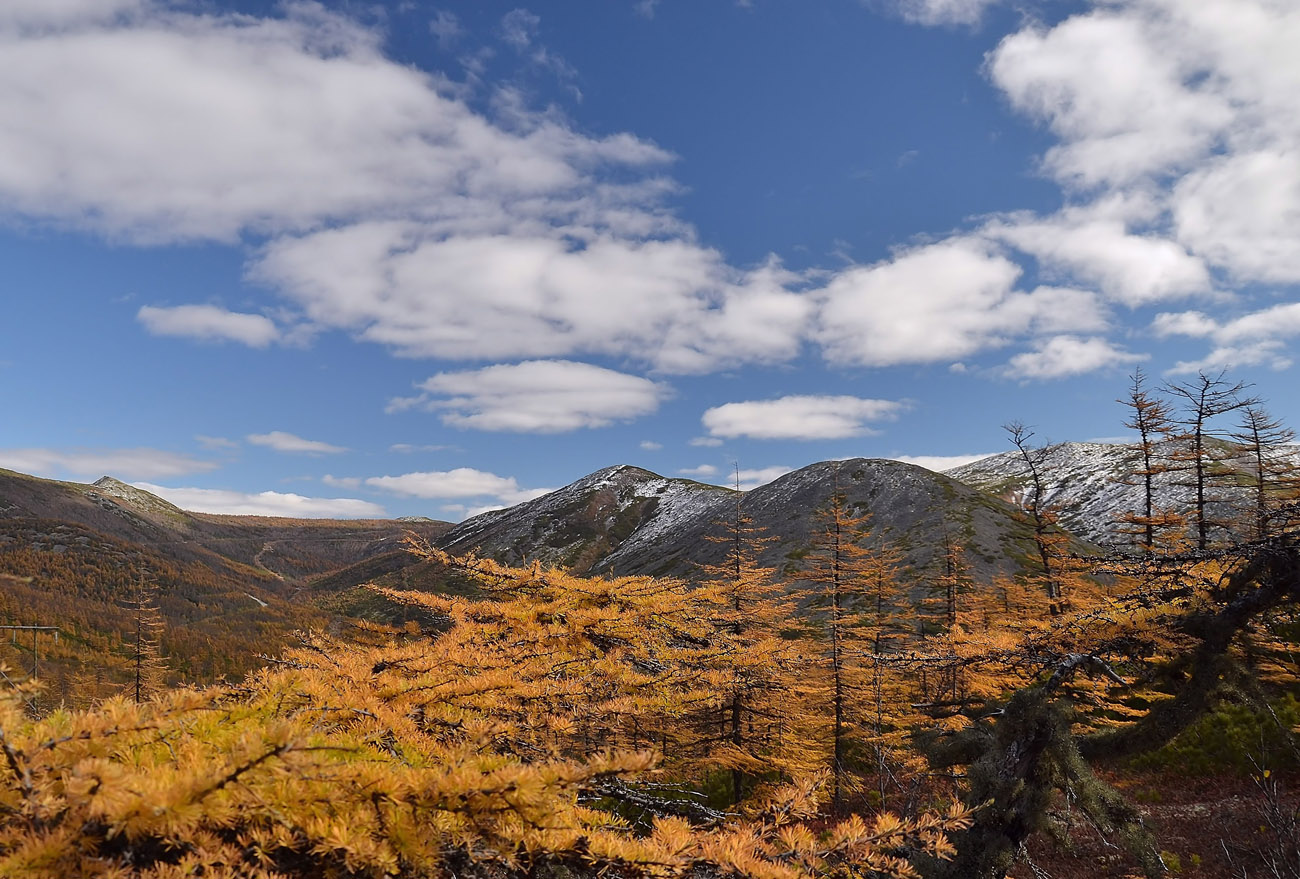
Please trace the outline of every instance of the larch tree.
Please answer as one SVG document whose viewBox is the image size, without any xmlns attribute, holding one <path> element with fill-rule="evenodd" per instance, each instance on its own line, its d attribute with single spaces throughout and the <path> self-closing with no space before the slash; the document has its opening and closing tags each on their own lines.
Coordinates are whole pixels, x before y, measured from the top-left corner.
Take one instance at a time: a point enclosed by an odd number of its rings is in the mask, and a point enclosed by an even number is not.
<svg viewBox="0 0 1300 879">
<path fill-rule="evenodd" d="M 1248 494 L 1247 513 L 1251 535 L 1258 540 L 1265 540 L 1286 523 L 1287 514 L 1281 511 L 1300 496 L 1300 479 L 1294 450 L 1295 432 L 1271 415 L 1258 403 L 1242 408 L 1237 428 L 1229 435 L 1238 445 L 1237 457 Z"/>
<path fill-rule="evenodd" d="M 129 688 L 133 700 L 139 703 L 158 693 L 163 688 L 166 664 L 162 655 L 161 638 L 164 624 L 157 600 L 157 585 L 141 579 L 136 584 L 132 595 L 127 604 L 131 614 L 133 628 L 128 637 L 131 654 L 132 678 Z"/>
<path fill-rule="evenodd" d="M 1026 480 L 1022 505 L 1032 527 L 1036 559 L 1040 569 L 1038 578 L 1046 595 L 1050 614 L 1062 613 L 1065 596 L 1065 585 L 1062 568 L 1062 559 L 1065 554 L 1068 537 L 1060 528 L 1048 498 L 1048 483 L 1050 462 L 1054 447 L 1050 445 L 1037 446 L 1033 442 L 1034 432 L 1021 422 L 1014 421 L 1002 426 L 1018 454 Z"/>
<path fill-rule="evenodd" d="M 684 628 L 678 615 L 658 616 L 679 586 L 643 578 L 585 581 L 561 573 L 447 559 L 482 583 L 492 597 L 475 601 L 406 596 L 446 615 L 450 628 L 392 643 L 340 644 L 318 634 L 239 685 L 171 691 L 142 703 L 118 697 L 87 711 L 61 711 L 40 719 L 25 715 L 21 692 L 0 694 L 0 875 L 32 879 L 236 877 L 367 877 L 517 879 L 548 873 L 652 879 L 713 875 L 779 879 L 814 879 L 830 875 L 915 876 L 908 857 L 920 852 L 949 857 L 948 835 L 970 823 L 964 808 L 907 820 L 884 814 L 869 824 L 856 816 L 815 833 L 818 778 L 805 778 L 734 815 L 655 795 L 661 775 L 640 783 L 658 762 L 652 750 L 619 748 L 617 720 L 631 713 L 670 719 L 700 686 L 700 628 Z M 574 722 L 579 714 L 594 714 L 604 734 L 586 741 Z M 612 805 L 622 805 L 641 818 L 623 818 Z"/>
<path fill-rule="evenodd" d="M 877 629 L 870 611 L 873 584 L 880 584 L 887 575 L 887 565 L 882 571 L 882 559 L 870 546 L 869 515 L 853 515 L 837 483 L 827 505 L 817 512 L 811 544 L 800 579 L 809 585 L 812 602 L 820 608 L 821 636 L 825 643 L 826 700 L 829 704 L 830 765 L 832 774 L 832 811 L 841 812 L 853 782 L 850 753 L 862 738 L 858 718 L 875 714 L 864 711 L 863 695 L 888 687 L 889 664 L 874 649 L 888 631 L 888 624 Z M 893 727 L 894 705 L 870 737 L 873 744 L 885 735 L 885 727 Z"/>
<path fill-rule="evenodd" d="M 1192 381 L 1170 383 L 1165 387 L 1168 394 L 1182 402 L 1181 410 L 1174 416 L 1174 422 L 1180 429 L 1175 437 L 1174 468 L 1189 476 L 1181 483 L 1193 493 L 1192 511 L 1196 549 L 1203 551 L 1209 547 L 1211 531 L 1217 525 L 1228 524 L 1214 521 L 1210 506 L 1216 500 L 1213 486 L 1216 481 L 1232 475 L 1233 470 L 1228 464 L 1233 455 L 1233 446 L 1224 440 L 1224 434 L 1212 422 L 1216 417 L 1253 406 L 1259 402 L 1256 398 L 1243 396 L 1249 385 L 1240 382 L 1229 383 L 1222 372 L 1212 377 L 1201 371 Z"/>
<path fill-rule="evenodd" d="M 783 755 L 805 763 L 809 757 L 794 745 L 800 725 L 791 716 L 800 709 L 796 669 L 798 644 L 781 636 L 781 630 L 794 615 L 793 601 L 775 578 L 775 569 L 759 565 L 759 553 L 775 540 L 763 532 L 743 510 L 742 493 L 737 490 L 731 516 L 717 524 L 719 532 L 704 539 L 725 549 L 724 557 L 716 563 L 701 564 L 697 595 L 704 602 L 715 631 L 723 677 L 719 700 L 701 712 L 701 741 L 710 748 L 710 758 L 730 774 L 731 802 L 736 805 L 744 799 L 747 784 L 760 775 L 788 775 L 798 770 Z"/>
<path fill-rule="evenodd" d="M 1166 450 L 1174 432 L 1173 411 L 1169 402 L 1147 390 L 1145 374 L 1138 368 L 1130 378 L 1131 383 L 1127 396 L 1119 401 L 1130 409 L 1123 426 L 1137 433 L 1137 439 L 1129 447 L 1136 457 L 1137 465 L 1122 477 L 1123 482 L 1142 486 L 1140 509 L 1123 511 L 1118 514 L 1119 531 L 1136 545 L 1140 553 L 1148 555 L 1154 552 L 1157 546 L 1186 526 L 1182 516 L 1158 501 L 1158 481 L 1170 468 Z"/>
</svg>

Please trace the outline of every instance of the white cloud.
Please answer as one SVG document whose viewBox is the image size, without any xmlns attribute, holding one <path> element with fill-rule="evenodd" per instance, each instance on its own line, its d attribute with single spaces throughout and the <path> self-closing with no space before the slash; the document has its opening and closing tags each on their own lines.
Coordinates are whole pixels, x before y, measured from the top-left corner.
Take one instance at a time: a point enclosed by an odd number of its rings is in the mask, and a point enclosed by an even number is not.
<svg viewBox="0 0 1300 879">
<path fill-rule="evenodd" d="M 274 322 L 262 315 L 232 312 L 212 305 L 183 305 L 172 307 L 143 306 L 137 313 L 137 318 L 153 335 L 195 338 L 200 340 L 235 341 L 256 348 L 263 348 L 280 339 L 280 332 Z"/>
<path fill-rule="evenodd" d="M 362 484 L 362 479 L 358 477 L 337 477 L 330 474 L 326 474 L 321 478 L 321 482 L 332 487 L 336 487 L 352 489 L 359 488 Z"/>
<path fill-rule="evenodd" d="M 893 0 L 900 14 L 907 20 L 914 23 L 931 26 L 942 25 L 973 25 L 978 24 L 986 9 L 996 4 L 999 0 Z"/>
<path fill-rule="evenodd" d="M 1045 380 L 1078 375 L 1106 368 L 1129 365 L 1147 359 L 1147 355 L 1122 351 L 1103 338 L 1058 335 L 1040 342 L 1034 350 L 1018 354 L 1011 358 L 1004 371 L 1009 377 Z"/>
<path fill-rule="evenodd" d="M 793 472 L 793 468 L 777 465 L 755 469 L 741 469 L 738 474 L 740 491 L 748 491 L 773 481 L 789 472 Z"/>
<path fill-rule="evenodd" d="M 580 362 L 564 361 L 529 361 L 511 365 L 496 365 L 473 371 L 440 373 L 419 384 L 425 393 L 417 398 L 393 401 L 396 409 L 414 405 L 443 413 L 442 422 L 457 427 L 491 431 L 552 433 L 604 426 L 653 413 L 670 391 L 667 386 L 634 376 Z"/>
<path fill-rule="evenodd" d="M 119 16 L 139 11 L 146 6 L 147 0 L 7 0 L 0 7 L 0 25 L 37 30 L 65 26 L 70 23 L 89 21 L 108 22 Z"/>
<path fill-rule="evenodd" d="M 991 453 L 960 455 L 905 455 L 891 456 L 890 459 L 923 467 L 935 472 L 942 472 L 962 466 L 985 458 L 995 454 Z"/>
<path fill-rule="evenodd" d="M 713 437 L 805 440 L 842 438 L 872 433 L 866 422 L 895 419 L 905 404 L 893 401 L 842 396 L 807 396 L 793 395 L 772 400 L 735 402 L 708 409 L 702 416 L 702 424 Z"/>
<path fill-rule="evenodd" d="M 229 515 L 246 515 L 303 518 L 384 518 L 387 514 L 383 506 L 363 500 L 347 498 L 316 498 L 271 491 L 248 493 L 229 490 L 163 486 L 145 482 L 135 482 L 134 485 L 160 497 L 183 509 L 199 512 Z"/>
<path fill-rule="evenodd" d="M 319 441 L 305 439 L 283 431 L 274 431 L 264 434 L 250 434 L 245 439 L 251 444 L 266 447 L 278 452 L 316 454 L 335 454 L 348 451 L 346 448 Z"/>
<path fill-rule="evenodd" d="M 702 436 L 693 438 L 688 441 L 688 445 L 695 447 L 718 447 L 723 445 L 723 440 L 715 437 Z"/>
<path fill-rule="evenodd" d="M 1205 257 L 1243 279 L 1285 283 L 1300 283 L 1300 153 L 1294 144 L 1214 159 L 1182 179 L 1173 192 L 1174 223 L 1179 238 Z"/>
<path fill-rule="evenodd" d="M 715 465 L 703 464 L 695 467 L 681 469 L 677 472 L 681 475 L 693 477 L 703 477 L 712 476 L 718 473 L 718 469 Z"/>
<path fill-rule="evenodd" d="M 482 361 L 609 356 L 680 374 L 796 359 L 810 340 L 831 364 L 873 366 L 964 361 L 1011 343 L 1039 344 L 1035 369 L 1046 369 L 1044 334 L 1102 335 L 1110 322 L 1102 298 L 1134 307 L 1212 292 L 1215 279 L 1285 283 L 1300 280 L 1300 132 L 1299 9 L 1278 0 L 1137 0 L 1097 3 L 1049 28 L 1032 21 L 999 43 L 985 69 L 1015 108 L 1046 125 L 1058 139 L 1042 166 L 1066 187 L 1067 208 L 1056 215 L 1004 217 L 944 241 L 903 248 L 890 259 L 822 275 L 792 273 L 774 260 L 735 267 L 664 205 L 678 187 L 664 174 L 673 156 L 652 142 L 624 133 L 599 138 L 577 130 L 554 108 L 534 112 L 506 88 L 471 106 L 461 88 L 383 55 L 383 33 L 315 3 L 291 3 L 267 17 L 147 0 L 13 0 L 0 10 L 0 209 L 10 218 L 82 229 L 126 242 L 258 241 L 247 275 L 282 299 L 274 319 L 203 305 L 142 308 L 137 318 L 152 332 L 260 345 L 337 329 L 405 356 Z M 973 25 L 994 0 L 888 0 L 913 22 Z M 510 46 L 565 79 L 573 71 L 538 43 L 538 16 L 517 9 L 501 25 Z M 1022 253 L 1037 259 L 1047 285 L 1021 292 Z M 439 14 L 430 25 L 438 39 L 456 40 L 460 22 Z M 494 417 L 471 406 L 448 414 L 489 425 Z M 1141 211 L 1109 213 L 1108 200 L 1144 205 Z M 573 422 L 623 416 L 571 412 Z"/>
<path fill-rule="evenodd" d="M 1069 18 L 1048 31 L 1031 27 L 1005 38 L 990 57 L 990 74 L 1018 109 L 1047 122 L 1062 142 L 1047 152 L 1046 167 L 1064 181 L 1083 186 L 1128 183 L 1144 175 L 1185 165 L 1215 145 L 1219 129 L 1232 118 L 1226 101 L 1209 89 L 1187 88 L 1186 81 L 1194 71 L 1176 45 L 1177 33 L 1160 27 L 1147 14 L 1161 5 L 1158 1 L 1104 7 Z"/>
<path fill-rule="evenodd" d="M 1089 216 L 1091 211 L 1071 209 L 1050 217 L 1040 218 L 1027 215 L 989 224 L 982 230 L 1037 258 L 1048 272 L 1094 284 L 1111 299 L 1132 306 L 1209 292 L 1213 286 L 1210 274 L 1203 260 L 1188 253 L 1182 245 L 1161 236 L 1131 234 L 1120 217 Z"/>
<path fill-rule="evenodd" d="M 744 272 L 731 268 L 718 253 L 681 238 L 649 239 L 564 226 L 482 234 L 470 229 L 448 238 L 435 223 L 363 222 L 302 237 L 283 238 L 270 245 L 253 271 L 256 278 L 281 289 L 317 324 L 344 328 L 407 356 L 460 359 L 570 356 L 574 354 L 627 354 L 671 372 L 703 372 L 729 363 L 782 361 L 798 353 L 811 308 L 806 298 L 782 286 L 791 276 L 772 262 Z"/>
<path fill-rule="evenodd" d="M 492 473 L 471 468 L 458 468 L 448 471 L 413 472 L 396 476 L 371 477 L 364 480 L 367 486 L 404 496 L 432 499 L 457 499 L 491 497 L 506 505 L 512 505 L 547 494 L 552 489 L 521 489 L 514 477 L 502 477 Z"/>
<path fill-rule="evenodd" d="M 957 237 L 900 251 L 891 260 L 844 270 L 817 293 L 823 302 L 816 334 L 828 359 L 835 363 L 875 366 L 955 360 L 1004 343 L 1027 332 L 1065 326 L 1097 326 L 1105 322 L 1097 297 L 1083 291 L 1044 287 L 1028 293 L 1013 290 L 1022 269 L 987 241 L 974 237 Z"/>
<path fill-rule="evenodd" d="M 25 448 L 21 449 L 0 449 L 0 467 L 40 476 L 53 477 L 67 476 L 93 478 L 108 475 L 124 480 L 163 478 L 215 470 L 218 464 L 183 454 L 148 448 L 114 449 L 67 449 Z"/>
<path fill-rule="evenodd" d="M 1156 316 L 1151 328 L 1161 337 L 1176 335 L 1207 339 L 1213 343 L 1213 348 L 1203 359 L 1178 362 L 1171 372 L 1184 373 L 1245 366 L 1267 365 L 1275 369 L 1283 369 L 1291 366 L 1292 358 L 1286 343 L 1300 335 L 1300 303 L 1289 302 L 1221 321 L 1199 312 L 1163 313 Z"/>
<path fill-rule="evenodd" d="M 1101 3 L 1050 28 L 1030 26 L 1004 39 L 989 59 L 989 74 L 1017 108 L 1046 123 L 1060 140 L 1045 156 L 1045 169 L 1080 194 L 1141 196 L 1154 202 L 1153 226 L 1144 236 L 1164 279 L 1154 286 L 1135 263 L 1126 284 L 1130 298 L 1146 300 L 1196 287 L 1198 271 L 1188 256 L 1241 281 L 1300 283 L 1300 160 L 1294 147 L 1300 136 L 1300 65 L 1295 63 L 1294 47 L 1300 43 L 1300 6 L 1275 0 L 1129 0 L 1123 3 Z M 1137 256 L 1131 241 L 1106 263 Z M 1174 240 L 1186 253 L 1170 248 Z"/>
<path fill-rule="evenodd" d="M 316 4 L 289 4 L 283 17 L 191 13 L 141 0 L 133 15 L 60 19 L 64 24 L 36 34 L 0 31 L 0 204 L 12 215 L 98 231 L 119 240 L 162 242 L 266 236 L 249 276 L 274 288 L 292 307 L 285 319 L 312 329 L 341 329 L 410 356 L 507 359 L 595 354 L 631 355 L 669 371 L 698 372 L 729 364 L 784 361 L 798 353 L 811 308 L 776 263 L 736 269 L 661 206 L 675 184 L 657 175 L 671 155 L 627 133 L 596 138 L 577 133 L 552 111 L 532 113 L 503 91 L 490 114 L 475 111 L 436 78 L 382 56 L 380 34 Z M 153 330 L 266 345 L 278 338 L 274 323 L 261 315 L 232 315 L 210 305 L 142 311 Z M 533 17 L 510 15 L 506 30 L 515 44 L 535 50 Z"/>
<path fill-rule="evenodd" d="M 663 446 L 662 443 L 649 440 L 644 440 L 639 443 L 639 448 L 644 451 L 652 452 L 662 450 Z"/>
</svg>

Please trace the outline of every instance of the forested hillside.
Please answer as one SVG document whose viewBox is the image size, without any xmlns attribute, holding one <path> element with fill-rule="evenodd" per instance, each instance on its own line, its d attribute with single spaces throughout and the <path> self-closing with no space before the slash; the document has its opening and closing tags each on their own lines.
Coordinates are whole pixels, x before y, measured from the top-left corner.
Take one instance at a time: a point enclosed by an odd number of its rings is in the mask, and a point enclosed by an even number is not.
<svg viewBox="0 0 1300 879">
<path fill-rule="evenodd" d="M 668 539 L 642 472 L 605 470 L 537 505 L 552 517 L 534 527 L 587 576 L 527 559 L 516 508 L 443 534 L 405 537 L 406 565 L 379 543 L 371 556 L 328 576 L 299 581 L 252 567 L 241 599 L 212 572 L 67 523 L 19 515 L 5 519 L 5 611 L 18 617 L 32 605 L 62 614 L 60 643 L 34 632 L 49 664 L 40 684 L 22 678 L 23 646 L 10 642 L 0 732 L 7 783 L 0 795 L 0 874 L 19 876 L 537 876 L 927 877 L 1079 876 L 1103 863 L 1106 876 L 1294 876 L 1300 867 L 1297 615 L 1300 611 L 1300 486 L 1287 431 L 1247 431 L 1269 420 L 1242 388 L 1204 375 L 1189 407 L 1214 397 L 1218 412 L 1189 412 L 1135 380 L 1129 402 L 1136 436 L 1122 479 L 1138 500 L 1113 512 L 1118 550 L 1103 552 L 1066 532 L 1052 467 L 1062 456 L 1021 423 L 1007 424 L 1015 507 L 907 466 L 859 460 L 812 466 L 751 494 L 657 484 L 659 498 L 691 490 L 714 518 L 693 532 L 687 515 L 668 517 L 687 536 L 667 544 L 669 569 L 698 541 L 688 576 L 590 574 L 627 549 L 642 528 Z M 167 675 L 230 674 L 241 669 L 185 666 L 230 645 L 267 667 L 206 690 L 165 687 Z M 525 557 L 515 566 L 438 547 L 472 532 Z M 1219 787 L 1210 802 L 1158 810 L 1154 804 L 1198 790 L 1194 775 Z M 78 647 L 107 658 L 74 680 L 61 667 Z M 239 537 L 246 548 L 291 526 L 260 520 Z M 1159 484 L 1176 477 L 1192 501 L 1171 507 Z M 295 646 L 268 656 L 266 646 L 305 621 Z M 991 546 L 1016 547 L 982 568 L 971 559 Z M 759 518 L 782 505 L 785 533 Z M 69 584 L 58 596 L 38 594 L 38 582 Z"/>
</svg>

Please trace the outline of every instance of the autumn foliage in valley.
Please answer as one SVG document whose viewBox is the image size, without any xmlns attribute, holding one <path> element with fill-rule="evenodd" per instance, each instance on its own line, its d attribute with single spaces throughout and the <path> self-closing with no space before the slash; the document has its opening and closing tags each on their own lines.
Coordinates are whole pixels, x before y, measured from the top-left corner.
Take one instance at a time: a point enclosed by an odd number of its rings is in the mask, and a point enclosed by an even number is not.
<svg viewBox="0 0 1300 879">
<path fill-rule="evenodd" d="M 188 677 L 203 653 L 169 641 L 165 621 L 182 597 L 201 602 L 204 584 L 157 561 L 74 572 L 84 585 L 57 613 L 72 638 L 86 638 L 92 612 L 113 620 L 115 634 L 95 642 L 125 679 L 67 696 L 24 679 L 12 653 L 0 709 L 0 876 L 567 877 L 970 877 L 1102 875 L 1300 876 L 1300 816 L 1286 786 L 1300 761 L 1295 735 L 1300 546 L 1296 517 L 1300 484 L 1285 448 L 1293 437 L 1239 387 L 1212 375 L 1153 394 L 1137 374 L 1126 400 L 1142 504 L 1117 516 L 1115 546 L 1089 547 L 1065 532 L 1053 500 L 1053 451 L 1020 422 L 1006 428 L 1023 476 L 1018 492 L 1025 561 L 1021 575 L 980 582 L 971 574 L 960 520 L 944 521 L 944 541 L 927 570 L 904 570 L 902 548 L 837 489 L 816 516 L 808 547 L 781 573 L 758 562 L 771 539 L 736 505 L 711 537 L 723 554 L 688 578 L 637 576 L 579 577 L 563 570 L 448 554 L 412 535 L 408 550 L 463 588 L 445 592 L 373 587 L 374 600 L 409 610 L 405 624 L 313 628 L 243 678 L 196 689 L 163 684 Z M 1133 792 L 1192 753 L 1215 730 L 1223 731 L 1220 757 L 1235 762 L 1262 815 L 1259 838 L 1221 837 L 1210 870 L 1211 851 L 1170 851 Z M 11 552 L 4 602 L 37 602 L 30 579 L 79 562 L 77 556 Z M 272 617 L 260 632 L 211 624 L 251 667 Z M 1057 855 L 1084 839 L 1102 841 L 1106 867 L 1088 869 Z M 1194 502 L 1174 510 L 1159 485 L 1185 485 Z M 188 579 L 185 594 L 150 586 Z"/>
</svg>

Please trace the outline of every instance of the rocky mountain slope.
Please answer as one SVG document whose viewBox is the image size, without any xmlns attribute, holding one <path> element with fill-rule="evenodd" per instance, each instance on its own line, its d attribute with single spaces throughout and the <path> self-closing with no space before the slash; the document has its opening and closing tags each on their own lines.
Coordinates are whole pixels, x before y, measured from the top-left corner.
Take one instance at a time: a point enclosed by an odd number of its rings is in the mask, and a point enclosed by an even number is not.
<svg viewBox="0 0 1300 879">
<path fill-rule="evenodd" d="M 1130 476 L 1137 464 L 1137 454 L 1124 444 L 1085 443 L 1067 442 L 1048 447 L 1042 470 L 1046 481 L 1045 502 L 1057 509 L 1062 525 L 1085 540 L 1100 544 L 1122 543 L 1125 538 L 1116 528 L 1117 516 L 1140 509 L 1143 504 L 1143 486 Z M 1029 476 L 1019 452 L 1011 451 L 945 471 L 948 476 L 1015 504 L 1021 503 Z M 1156 504 L 1176 510 L 1189 511 L 1194 497 L 1188 474 L 1169 472 L 1155 477 Z M 1212 518 L 1227 522 L 1239 517 L 1249 503 L 1244 491 L 1229 478 L 1216 480 L 1210 493 L 1215 499 L 1211 507 Z M 1290 446 L 1289 455 L 1300 464 L 1300 450 Z"/>
<path fill-rule="evenodd" d="M 473 551 L 512 563 L 537 560 L 583 572 L 693 575 L 699 563 L 717 561 L 724 549 L 705 538 L 722 530 L 721 524 L 733 516 L 738 495 L 729 489 L 661 476 L 638 468 L 623 466 L 603 469 L 546 496 L 507 509 L 481 514 L 454 527 L 438 543 L 451 552 Z M 872 514 L 875 535 L 899 545 L 910 573 L 919 578 L 933 568 L 946 534 L 967 549 L 967 561 L 977 579 L 1018 571 L 1028 549 L 1029 533 L 1013 506 L 945 476 L 909 464 L 872 458 L 813 464 L 739 496 L 741 511 L 777 540 L 763 553 L 762 562 L 794 578 L 809 547 L 817 510 L 825 506 L 834 491 L 842 490 L 851 509 Z"/>
<path fill-rule="evenodd" d="M 471 551 L 513 564 L 535 561 L 584 573 L 594 570 L 611 570 L 608 561 L 612 555 L 666 542 L 694 521 L 710 521 L 732 503 L 732 490 L 682 479 L 669 479 L 639 468 L 622 465 L 601 469 L 561 489 L 510 508 L 483 513 L 458 524 L 438 542 L 441 547 L 453 553 Z"/>
</svg>

